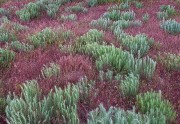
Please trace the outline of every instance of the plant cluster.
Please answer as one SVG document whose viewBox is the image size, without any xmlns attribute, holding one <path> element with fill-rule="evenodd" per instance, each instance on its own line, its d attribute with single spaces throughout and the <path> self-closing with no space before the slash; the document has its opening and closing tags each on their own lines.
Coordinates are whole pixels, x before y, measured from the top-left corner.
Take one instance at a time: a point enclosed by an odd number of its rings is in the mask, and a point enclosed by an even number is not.
<svg viewBox="0 0 180 124">
<path fill-rule="evenodd" d="M 105 13 L 104 13 L 103 17 L 108 18 L 111 20 L 115 21 L 120 20 L 133 20 L 135 18 L 135 14 L 134 11 L 125 11 L 121 12 L 120 10 L 111 10 L 113 11 L 109 11 Z"/>
<path fill-rule="evenodd" d="M 108 7 L 108 11 L 117 10 L 122 10 L 129 9 L 129 4 L 128 0 L 125 2 L 120 3 L 122 4 L 116 5 L 118 4 Z"/>
<path fill-rule="evenodd" d="M 180 68 L 180 55 L 173 54 L 169 53 L 165 53 L 165 54 L 158 57 L 158 59 L 168 71 L 179 70 Z"/>
<path fill-rule="evenodd" d="M 131 20 L 130 25 L 135 27 L 142 26 L 142 21 L 137 19 L 137 20 L 132 21 Z"/>
<path fill-rule="evenodd" d="M 106 3 L 119 2 L 121 1 L 122 2 L 124 3 L 129 0 L 88 0 L 87 3 L 88 1 L 88 5 L 89 7 L 93 7 L 93 6 L 102 4 Z"/>
<path fill-rule="evenodd" d="M 10 48 L 14 50 L 15 51 L 25 52 L 29 52 L 33 50 L 34 48 L 34 46 L 27 43 L 22 43 L 19 41 L 12 41 L 10 44 Z"/>
<path fill-rule="evenodd" d="M 103 70 L 99 71 L 99 80 L 101 81 L 112 82 L 113 80 L 120 81 L 122 79 L 122 75 L 120 73 L 116 73 L 115 75 L 115 72 L 108 69 L 107 71 L 101 71 Z"/>
<path fill-rule="evenodd" d="M 44 65 L 41 70 L 41 74 L 43 78 L 59 77 L 60 75 L 60 66 L 54 63 L 50 63 L 49 65 Z"/>
<path fill-rule="evenodd" d="M 122 4 L 129 5 L 128 2 L 128 1 L 124 2 L 123 2 L 119 5 L 117 5 L 117 4 L 108 8 L 108 11 L 103 14 L 99 19 L 91 21 L 90 25 L 94 27 L 99 28 L 105 30 L 111 29 L 113 32 L 117 29 L 123 29 L 127 28 L 131 26 L 141 26 L 142 24 L 143 23 L 139 20 L 133 20 L 135 19 L 135 15 L 134 11 L 120 11 L 123 9 L 120 9 Z"/>
<path fill-rule="evenodd" d="M 59 42 L 61 46 L 62 44 L 63 43 L 67 41 L 70 41 L 75 38 L 75 36 L 74 32 L 69 29 L 67 29 L 63 26 L 59 27 L 57 27 L 54 31 L 56 34 L 58 44 Z"/>
<path fill-rule="evenodd" d="M 119 21 L 114 21 L 111 27 L 111 30 L 114 31 L 118 28 L 123 29 L 125 29 L 131 26 L 131 21 L 127 20 L 117 20 Z"/>
<path fill-rule="evenodd" d="M 29 37 L 30 42 L 34 45 L 35 48 L 42 47 L 46 47 L 49 43 L 50 45 L 55 43 L 57 40 L 57 36 L 55 32 L 50 28 L 46 28 L 36 34 L 33 35 Z"/>
<path fill-rule="evenodd" d="M 99 80 L 102 81 L 107 81 L 108 82 L 109 81 L 110 82 L 115 79 L 116 80 L 120 80 L 121 76 L 122 75 L 116 74 L 114 77 L 114 72 L 108 69 L 106 72 L 102 71 L 103 70 L 99 71 Z"/>
<path fill-rule="evenodd" d="M 163 12 L 165 11 L 161 12 L 157 12 L 157 18 L 160 20 L 164 19 L 168 19 L 169 17 L 167 13 L 168 12 Z"/>
<path fill-rule="evenodd" d="M 94 86 L 95 85 L 95 81 L 91 80 L 88 80 L 86 76 L 82 78 L 77 82 L 77 86 L 79 90 L 79 98 L 80 102 L 86 101 L 90 101 L 89 96 L 90 98 L 90 92 Z"/>
<path fill-rule="evenodd" d="M 168 16 L 170 16 L 174 14 L 175 12 L 175 7 L 170 5 L 163 5 L 161 6 L 160 7 L 160 11 L 164 11 L 167 12 Z"/>
<path fill-rule="evenodd" d="M 46 11 L 48 16 L 52 17 L 56 17 L 58 11 L 60 6 L 64 4 L 65 3 L 69 2 L 71 0 L 50 0 L 52 1 L 46 0 L 38 0 L 35 2 L 31 2 L 25 5 L 25 7 L 20 10 L 16 11 L 16 15 L 20 17 L 20 19 L 24 21 L 28 21 L 32 19 L 36 18 L 40 15 L 41 11 Z"/>
<path fill-rule="evenodd" d="M 73 53 L 74 55 L 75 50 L 74 52 L 74 47 L 71 45 L 61 45 L 60 43 L 59 48 L 63 53 Z"/>
<path fill-rule="evenodd" d="M 142 20 L 145 22 L 147 22 L 149 19 L 149 15 L 150 14 L 146 13 L 142 16 Z"/>
<path fill-rule="evenodd" d="M 123 34 L 123 29 L 129 28 L 130 27 L 141 26 L 142 24 L 143 23 L 139 20 L 130 21 L 128 20 L 117 20 L 119 21 L 114 21 L 111 26 L 111 30 L 117 38 L 120 34 L 121 35 L 122 32 Z"/>
<path fill-rule="evenodd" d="M 140 113 L 135 113 L 135 108 L 131 111 L 127 110 L 129 111 L 124 111 L 123 109 L 114 107 L 110 107 L 107 111 L 101 103 L 99 106 L 99 107 L 94 110 L 92 110 L 89 114 L 87 124 L 136 124 L 134 123 L 141 124 L 149 124 L 148 121 L 149 123 L 149 118 L 147 116 L 139 114 Z"/>
<path fill-rule="evenodd" d="M 77 3 L 79 4 L 66 8 L 66 11 L 76 12 L 80 12 L 87 13 L 88 9 L 87 11 L 87 8 L 83 7 L 83 4 L 81 3 Z"/>
<path fill-rule="evenodd" d="M 131 27 L 141 26 L 142 24 L 143 23 L 139 20 L 130 21 L 128 20 L 117 20 L 119 21 L 114 21 L 112 25 L 111 26 L 111 30 L 117 38 L 119 41 L 120 37 L 119 36 L 123 34 L 125 34 L 123 30 L 124 29 Z"/>
<path fill-rule="evenodd" d="M 107 30 L 111 24 L 112 23 L 110 19 L 108 18 L 104 18 L 100 17 L 100 18 L 96 20 L 92 20 L 90 24 L 92 26 L 95 28 L 104 29 L 102 30 Z"/>
<path fill-rule="evenodd" d="M 121 19 L 128 20 L 133 20 L 135 18 L 135 14 L 134 11 L 125 11 L 121 13 Z"/>
<path fill-rule="evenodd" d="M 135 55 L 136 56 L 141 57 L 145 55 L 148 51 L 154 42 L 154 40 L 153 39 L 149 39 L 145 34 L 139 34 L 134 37 L 130 35 L 126 35 L 126 36 L 121 38 L 121 41 L 120 41 L 123 46 L 127 48 L 130 52 L 131 53 Z"/>
<path fill-rule="evenodd" d="M 135 1 L 135 4 L 136 8 L 140 8 L 139 9 L 143 7 L 143 3 L 141 2 Z"/>
<path fill-rule="evenodd" d="M 119 40 L 123 37 L 121 36 L 126 36 L 126 34 L 123 30 L 121 26 L 116 26 L 118 27 L 113 27 L 112 26 L 112 31 L 117 40 Z M 123 21 L 122 23 L 124 23 Z M 121 22 L 121 21 L 120 20 L 120 22 Z M 114 31 L 113 29 L 114 28 Z"/>
<path fill-rule="evenodd" d="M 51 17 L 55 17 L 59 9 L 59 5 L 55 4 L 47 4 L 49 5 L 45 5 L 46 11 L 47 11 L 47 15 Z"/>
<path fill-rule="evenodd" d="M 142 76 L 144 76 L 149 79 L 152 78 L 153 75 L 156 67 L 156 63 L 155 61 L 148 57 L 142 58 L 137 58 L 139 59 L 134 58 L 133 54 L 130 54 L 130 53 L 114 46 L 102 45 L 96 44 L 98 43 L 95 43 L 91 44 L 86 44 L 82 50 L 85 54 L 89 54 L 96 58 L 96 67 L 100 70 L 102 70 L 104 66 L 110 66 L 110 67 L 118 72 L 128 74 L 126 73 L 131 73 L 138 74 Z"/>
<path fill-rule="evenodd" d="M 1 69 L 9 67 L 10 65 L 13 61 L 15 57 L 15 53 L 12 51 L 6 49 L 0 48 L 0 67 Z"/>
<path fill-rule="evenodd" d="M 91 55 L 96 58 L 98 58 L 103 55 L 103 54 L 108 53 L 112 51 L 114 51 L 121 52 L 122 50 L 118 48 L 117 48 L 113 45 L 107 45 L 103 44 L 105 45 L 100 45 L 97 43 L 93 43 L 91 44 L 86 44 L 82 50 L 83 53 L 86 54 Z"/>
<path fill-rule="evenodd" d="M 167 32 L 171 34 L 176 35 L 180 34 L 180 22 L 177 22 L 177 21 L 173 19 L 174 20 L 170 19 L 165 21 L 164 20 L 160 23 L 160 27 Z"/>
<path fill-rule="evenodd" d="M 153 77 L 156 67 L 156 61 L 155 61 L 148 56 L 145 57 L 141 59 L 136 59 L 134 65 L 133 63 L 132 72 L 135 74 L 140 74 L 142 76 L 146 77 L 147 79 L 151 79 Z"/>
<path fill-rule="evenodd" d="M 124 51 L 123 51 L 120 49 L 114 47 L 114 49 L 112 49 L 112 51 L 104 53 L 103 55 L 99 56 L 99 57 L 96 61 L 96 66 L 98 70 L 103 70 L 104 66 L 110 66 L 108 67 L 113 68 L 119 72 L 125 72 L 130 71 L 129 68 L 132 64 L 132 63 L 134 60 L 134 59 L 133 55 L 128 52 Z M 97 51 L 98 53 L 98 50 Z"/>
<path fill-rule="evenodd" d="M 155 109 L 150 109 L 150 112 L 147 112 L 146 114 L 150 119 L 149 123 L 152 124 L 167 124 L 165 115 L 163 115 L 160 109 L 154 110 Z"/>
<path fill-rule="evenodd" d="M 128 97 L 136 96 L 137 92 L 138 94 L 139 82 L 139 76 L 135 76 L 133 73 L 131 73 L 127 76 L 126 76 L 124 80 L 121 80 L 120 84 L 119 88 L 120 86 L 121 93 L 122 91 L 123 96 Z"/>
<path fill-rule="evenodd" d="M 104 19 L 105 18 L 109 18 L 111 20 L 116 21 L 121 19 L 122 18 L 121 13 L 121 11 L 119 10 L 114 10 L 106 12 L 103 14 Z"/>
<path fill-rule="evenodd" d="M 18 23 L 13 22 L 8 20 L 7 17 L 3 17 L 2 20 L 2 22 L 0 26 L 0 42 L 8 42 L 17 40 L 18 34 L 22 33 L 20 32 L 23 31 L 24 31 L 28 29 L 27 26 L 22 25 Z"/>
<path fill-rule="evenodd" d="M 38 17 L 40 13 L 40 6 L 38 6 L 38 4 L 31 2 L 26 5 L 25 6 L 25 7 L 20 10 L 16 11 L 16 15 L 20 17 L 21 20 L 25 21 L 29 21 L 31 19 Z"/>
<path fill-rule="evenodd" d="M 29 29 L 27 28 L 29 27 L 20 24 L 16 22 L 13 22 L 9 20 L 8 19 L 7 17 L 3 17 L 2 20 L 1 26 L 0 27 L 3 28 L 7 29 L 8 30 L 12 33 L 15 33 Z"/>
<path fill-rule="evenodd" d="M 69 20 L 73 21 L 77 20 L 77 15 L 75 14 L 71 14 L 67 15 L 61 15 L 60 19 L 63 21 L 69 21 Z"/>
<path fill-rule="evenodd" d="M 11 31 L 4 28 L 0 27 L 0 42 L 8 42 L 12 40 L 15 40 L 17 38 L 15 36 Z"/>
<path fill-rule="evenodd" d="M 72 86 L 69 85 L 63 90 L 60 88 L 55 87 L 55 91 L 54 92 L 50 91 L 48 95 L 44 97 L 42 97 L 42 92 L 39 87 L 36 80 L 31 80 L 26 82 L 21 88 L 22 92 L 21 96 L 13 95 L 8 95 L 7 98 L 7 103 L 6 112 L 7 120 L 8 124 L 30 124 L 47 123 L 47 124 L 52 122 L 57 123 L 62 123 L 79 124 L 79 121 L 77 113 L 77 103 L 79 98 L 79 94 L 78 87 L 74 85 Z"/>
<path fill-rule="evenodd" d="M 56 17 L 58 11 L 60 7 L 61 6 L 66 3 L 72 1 L 70 0 L 37 0 L 37 2 L 36 2 L 42 9 L 42 10 L 46 11 L 48 16 L 53 17 L 53 18 Z"/>
<path fill-rule="evenodd" d="M 157 17 L 159 20 L 166 19 L 167 19 L 172 16 L 175 12 L 175 7 L 170 5 L 164 5 L 160 6 L 160 12 L 157 12 Z"/>
<path fill-rule="evenodd" d="M 74 46 L 74 50 L 77 51 L 81 51 L 81 49 L 82 49 L 84 45 L 89 44 L 96 42 L 96 43 L 101 44 L 102 42 L 103 35 L 104 35 L 102 31 L 98 31 L 97 29 L 90 29 L 87 33 L 82 36 L 81 36 L 78 38 L 77 39 Z"/>
<path fill-rule="evenodd" d="M 174 121 L 175 119 L 176 114 L 172 106 L 169 101 L 162 98 L 162 96 L 161 92 L 158 93 L 154 92 L 150 91 L 152 92 L 145 92 L 147 93 L 137 95 L 136 101 L 137 103 L 136 102 L 139 111 L 145 114 L 148 113 L 154 114 L 155 115 L 159 115 L 155 117 L 156 118 L 160 117 L 158 116 L 160 115 L 164 115 L 165 116 L 165 120 L 167 124 L 169 121 L 169 123 Z M 160 118 L 159 120 L 161 120 Z M 161 123 L 160 121 L 159 123 Z"/>
</svg>

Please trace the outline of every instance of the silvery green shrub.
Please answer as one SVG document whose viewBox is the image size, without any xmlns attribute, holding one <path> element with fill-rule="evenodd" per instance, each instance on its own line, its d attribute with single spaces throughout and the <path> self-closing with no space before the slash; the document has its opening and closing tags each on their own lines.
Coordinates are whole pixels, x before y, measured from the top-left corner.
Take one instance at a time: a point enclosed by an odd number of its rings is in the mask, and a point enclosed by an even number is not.
<svg viewBox="0 0 180 124">
<path fill-rule="evenodd" d="M 108 11 L 117 10 L 122 10 L 130 8 L 129 7 L 129 2 L 127 1 L 125 2 L 120 3 L 122 4 L 116 4 L 112 6 L 108 7 Z"/>
<path fill-rule="evenodd" d="M 161 92 L 157 93 L 158 92 L 149 91 L 151 92 L 142 93 L 138 95 L 137 95 L 136 99 L 136 103 L 137 107 L 139 110 L 141 112 L 145 114 L 148 114 L 146 113 L 153 115 L 151 114 L 158 115 L 158 117 L 163 117 L 159 115 L 164 115 L 165 117 L 166 124 L 167 123 L 169 123 L 174 121 L 176 116 L 176 113 L 173 107 L 169 101 L 162 98 L 162 96 Z"/>
<path fill-rule="evenodd" d="M 141 2 L 135 1 L 135 4 L 136 8 L 140 8 L 139 9 L 143 7 L 143 3 Z"/>
<path fill-rule="evenodd" d="M 147 78 L 148 79 L 152 79 L 153 76 L 155 72 L 156 68 L 156 61 L 155 61 L 148 56 L 147 56 L 143 58 L 135 59 L 135 60 L 131 67 L 131 69 L 132 73 L 137 74 L 138 74 Z"/>
<path fill-rule="evenodd" d="M 90 44 L 95 42 L 99 44 L 101 44 L 103 42 L 102 39 L 104 34 L 103 31 L 99 31 L 96 29 L 90 29 L 88 32 L 81 36 L 77 38 L 77 39 L 74 46 L 74 50 L 77 51 L 81 51 L 82 48 L 83 50 L 83 48 L 86 44 Z"/>
<path fill-rule="evenodd" d="M 162 11 L 167 12 L 168 16 L 170 16 L 174 14 L 175 12 L 175 7 L 170 5 L 161 5 L 160 7 L 160 11 Z"/>
<path fill-rule="evenodd" d="M 7 49 L 1 48 L 0 49 L 0 67 L 1 69 L 9 67 L 12 62 L 14 61 L 15 57 L 15 53 L 12 51 Z"/>
<path fill-rule="evenodd" d="M 76 12 L 80 12 L 87 13 L 88 9 L 87 11 L 87 8 L 83 7 L 83 4 L 81 3 L 76 4 L 78 5 L 71 6 L 67 8 L 66 7 L 66 11 Z"/>
<path fill-rule="evenodd" d="M 145 55 L 147 53 L 154 42 L 155 41 L 151 38 L 149 38 L 144 34 L 139 34 L 135 36 L 134 37 L 130 35 L 126 35 L 125 37 L 121 38 L 120 42 L 121 42 L 123 46 L 127 48 L 130 52 L 136 56 L 141 57 Z"/>
<path fill-rule="evenodd" d="M 52 17 L 56 17 L 56 15 L 59 9 L 59 6 L 56 4 L 48 4 L 46 7 L 48 16 Z"/>
<path fill-rule="evenodd" d="M 77 113 L 77 104 L 79 97 L 79 92 L 78 87 L 74 85 L 72 86 L 69 85 L 63 90 L 60 88 L 55 87 L 55 88 L 54 92 L 50 91 L 48 95 L 43 97 L 42 90 L 40 89 L 36 80 L 29 80 L 31 81 L 26 81 L 26 83 L 21 86 L 21 88 L 22 92 L 20 96 L 15 95 L 15 93 L 13 93 L 13 97 L 10 93 L 7 97 L 7 104 L 6 111 L 7 123 L 10 124 L 39 124 L 37 123 L 49 124 L 53 121 L 55 123 L 62 123 L 79 124 L 79 121 Z"/>
<path fill-rule="evenodd" d="M 50 28 L 46 28 L 36 34 L 33 35 L 29 37 L 30 43 L 32 43 L 33 44 L 35 48 L 42 47 L 44 47 L 48 45 L 48 44 L 52 44 L 56 42 L 56 37 L 57 39 L 56 35 L 57 36 L 55 32 Z"/>
<path fill-rule="evenodd" d="M 129 111 L 131 110 L 126 111 L 120 108 L 113 107 L 111 106 L 107 111 L 106 108 L 102 105 L 104 104 L 100 104 L 99 107 L 98 107 L 94 110 L 90 111 L 88 117 L 87 124 L 151 124 L 149 123 L 149 119 L 146 115 L 142 115 L 140 114 L 135 112 L 135 108 L 134 107 L 132 111 Z"/>
<path fill-rule="evenodd" d="M 146 13 L 142 16 L 142 20 L 145 22 L 147 22 L 149 19 L 149 15 L 150 14 Z"/>
<path fill-rule="evenodd" d="M 104 18 L 109 18 L 111 20 L 116 21 L 121 19 L 121 11 L 119 10 L 111 10 L 113 11 L 105 12 L 103 15 Z"/>
<path fill-rule="evenodd" d="M 130 21 L 128 20 L 117 20 L 119 21 L 114 21 L 111 27 L 112 32 L 113 31 L 117 28 L 125 29 L 129 27 L 130 27 Z"/>
<path fill-rule="evenodd" d="M 86 77 L 81 78 L 77 83 L 77 84 L 79 91 L 79 99 L 81 102 L 85 101 L 88 102 L 86 101 L 90 102 L 90 98 L 89 100 L 91 90 L 94 88 L 95 82 L 96 81 L 90 80 L 85 76 Z"/>
<path fill-rule="evenodd" d="M 11 48 L 16 51 L 24 52 L 28 52 L 34 49 L 34 46 L 26 43 L 22 43 L 19 41 L 12 41 L 10 44 L 10 48 Z"/>
<path fill-rule="evenodd" d="M 165 68 L 169 71 L 178 70 L 180 69 L 180 55 L 178 54 L 166 53 L 163 55 L 159 55 L 158 59 L 160 63 L 162 63 Z"/>
<path fill-rule="evenodd" d="M 140 80 L 139 82 L 139 76 L 138 75 L 136 76 L 135 74 L 131 73 L 129 75 L 128 73 L 128 77 L 127 75 L 124 80 L 121 80 L 119 87 L 120 88 L 120 92 L 122 92 L 123 96 L 127 97 L 131 97 L 135 96 L 138 92 L 139 84 Z"/>
<path fill-rule="evenodd" d="M 93 28 L 97 28 L 105 30 L 107 30 L 110 26 L 112 22 L 109 18 L 104 18 L 100 17 L 100 18 L 96 20 L 92 20 L 90 23 L 90 27 L 91 25 Z"/>
<path fill-rule="evenodd" d="M 130 11 L 125 11 L 121 13 L 121 19 L 128 20 L 133 20 L 135 17 L 135 13 L 136 12 L 132 11 L 128 10 Z"/>
<path fill-rule="evenodd" d="M 26 5 L 25 6 L 25 7 L 20 10 L 16 11 L 16 15 L 20 17 L 21 20 L 25 21 L 29 21 L 31 19 L 38 17 L 40 13 L 40 6 L 39 8 L 38 4 L 31 2 Z"/>
<path fill-rule="evenodd" d="M 0 42 L 8 42 L 12 40 L 16 40 L 16 37 L 14 33 L 7 29 L 3 27 L 0 27 Z"/>
<path fill-rule="evenodd" d="M 140 58 L 135 58 L 134 55 L 126 51 L 124 51 L 120 48 L 116 48 L 115 46 L 111 45 L 105 45 L 107 44 L 101 45 L 96 43 L 92 43 L 90 44 L 86 44 L 81 51 L 82 52 L 85 54 L 87 54 L 93 56 L 95 59 L 96 57 L 96 66 L 98 70 L 103 70 L 104 66 L 107 66 L 117 71 L 117 72 L 126 73 L 124 74 L 130 73 L 139 74 L 140 76 L 144 76 L 149 79 L 151 79 L 154 74 L 156 67 L 156 62 L 152 59 L 147 56 L 148 57 Z"/>
<path fill-rule="evenodd" d="M 160 12 L 157 12 L 157 15 L 158 19 L 162 20 L 163 19 L 167 19 L 172 16 L 175 12 L 175 7 L 170 5 L 161 5 L 160 8 Z"/>
<path fill-rule="evenodd" d="M 167 13 L 168 12 L 163 12 L 165 11 L 161 12 L 157 12 L 157 18 L 160 20 L 164 19 L 168 19 L 169 17 Z"/>
<path fill-rule="evenodd" d="M 180 22 L 177 22 L 177 21 L 173 19 L 171 19 L 164 21 L 164 19 L 161 23 L 160 21 L 160 27 L 167 32 L 171 34 L 176 35 L 180 34 Z"/>
<path fill-rule="evenodd" d="M 44 65 L 41 70 L 41 74 L 43 78 L 47 78 L 56 77 L 58 78 L 60 75 L 60 66 L 58 64 L 54 63 L 50 63 L 49 65 Z"/>
<path fill-rule="evenodd" d="M 77 20 L 77 15 L 75 14 L 71 14 L 67 15 L 61 15 L 60 19 L 64 21 L 69 21 L 69 20 L 73 21 Z"/>
</svg>

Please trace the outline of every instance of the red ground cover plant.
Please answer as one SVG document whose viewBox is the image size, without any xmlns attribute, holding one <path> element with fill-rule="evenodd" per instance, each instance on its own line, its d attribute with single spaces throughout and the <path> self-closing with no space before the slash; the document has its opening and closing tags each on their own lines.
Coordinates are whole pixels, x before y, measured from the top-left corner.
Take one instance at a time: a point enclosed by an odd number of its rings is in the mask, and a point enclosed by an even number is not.
<svg viewBox="0 0 180 124">
<path fill-rule="evenodd" d="M 0 72 L 0 77 L 3 82 L 3 94 L 7 95 L 9 91 L 13 92 L 20 93 L 20 85 L 26 81 L 26 80 L 37 79 L 39 83 L 39 85 L 43 90 L 44 94 L 48 93 L 49 90 L 55 86 L 59 86 L 63 88 L 65 86 L 69 83 L 75 83 L 84 76 L 86 76 L 90 79 L 97 81 L 95 86 L 91 92 L 88 102 L 78 103 L 78 113 L 82 124 L 86 123 L 89 111 L 97 107 L 102 102 L 107 109 L 111 106 L 115 106 L 120 107 L 126 110 L 128 109 L 132 109 L 132 106 L 135 105 L 135 99 L 124 98 L 120 92 L 118 88 L 118 81 L 110 82 L 98 82 L 98 72 L 96 69 L 94 60 L 90 57 L 83 55 L 70 55 L 70 54 L 61 52 L 58 47 L 54 45 L 46 48 L 45 50 L 40 48 L 35 50 L 28 53 L 16 53 L 15 61 L 13 63 L 11 67 L 7 69 Z M 156 59 L 158 53 L 170 52 L 171 53 L 180 53 L 180 35 L 170 35 L 166 32 L 160 29 L 156 14 L 159 10 L 160 5 L 172 5 L 176 7 L 176 11 L 180 12 L 180 4 L 173 1 L 165 0 L 153 0 L 146 2 L 143 1 L 144 8 L 138 9 L 133 5 L 131 5 L 131 9 L 136 13 L 136 18 L 141 19 L 142 15 L 147 12 L 150 17 L 148 22 L 139 27 L 129 28 L 124 31 L 128 33 L 134 35 L 138 33 L 145 33 L 150 37 L 154 38 L 155 42 L 159 43 L 159 47 L 158 45 L 152 48 L 149 53 L 150 57 Z M 25 36 L 29 33 L 36 32 L 41 30 L 46 27 L 51 27 L 53 28 L 63 24 L 67 29 L 71 29 L 78 36 L 79 36 L 87 32 L 90 28 L 89 23 L 93 20 L 98 19 L 107 9 L 111 4 L 106 4 L 88 8 L 87 14 L 79 13 L 77 15 L 78 19 L 74 22 L 71 21 L 67 22 L 63 22 L 57 19 L 50 19 L 45 12 L 38 18 L 27 22 L 23 22 L 15 15 L 15 11 L 11 13 L 9 17 L 11 21 L 20 23 L 20 24 L 28 26 L 29 28 L 28 32 L 23 32 L 19 38 L 19 40 L 25 41 L 26 40 Z M 159 62 L 158 64 L 153 79 L 149 81 L 147 80 L 142 80 L 141 86 L 140 84 L 139 92 L 144 92 L 148 91 L 152 89 L 156 91 L 160 90 L 162 91 L 162 95 L 172 103 L 177 113 L 176 124 L 180 123 L 180 71 L 168 72 Z M 54 62 L 60 65 L 61 74 L 60 75 L 61 79 L 51 78 L 47 80 L 38 77 L 41 73 L 41 69 L 43 65 L 50 63 L 50 62 Z M 16 6 L 15 10 L 22 8 L 22 6 L 30 1 L 20 1 L 16 2 L 10 1 L 0 7 L 7 8 L 11 6 Z M 106 32 L 104 39 L 108 44 L 113 44 L 118 47 L 118 45 L 115 38 L 111 32 Z M 65 4 L 64 6 L 59 9 L 58 16 L 64 13 L 64 9 L 69 6 L 76 4 L 78 2 L 74 2 Z M 0 117 L 0 123 L 4 123 L 5 117 Z M 177 21 L 180 21 L 179 15 L 174 17 Z M 4 47 L 4 43 L 0 45 Z"/>
</svg>

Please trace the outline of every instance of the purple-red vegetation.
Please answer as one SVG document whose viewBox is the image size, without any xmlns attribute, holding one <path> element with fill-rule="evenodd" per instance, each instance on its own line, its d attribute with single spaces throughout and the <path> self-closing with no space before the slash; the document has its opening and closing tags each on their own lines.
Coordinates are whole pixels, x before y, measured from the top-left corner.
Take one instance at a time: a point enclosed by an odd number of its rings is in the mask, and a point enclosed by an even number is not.
<svg viewBox="0 0 180 124">
<path fill-rule="evenodd" d="M 16 57 L 11 67 L 1 72 L 0 77 L 4 83 L 3 84 L 3 92 L 6 96 L 10 90 L 12 92 L 20 93 L 20 85 L 26 81 L 26 80 L 37 79 L 38 83 L 42 90 L 45 95 L 52 88 L 56 85 L 57 86 L 63 87 L 70 83 L 76 83 L 80 79 L 85 76 L 92 80 L 97 80 L 98 75 L 98 71 L 96 70 L 95 63 L 93 59 L 87 56 L 83 55 L 70 55 L 67 53 L 62 53 L 57 46 L 49 46 L 45 50 L 40 48 L 35 50 L 28 53 L 16 53 Z M 156 58 L 157 54 L 166 52 L 175 53 L 180 53 L 180 35 L 170 35 L 159 27 L 160 22 L 157 18 L 156 14 L 159 10 L 160 5 L 172 5 L 176 7 L 176 11 L 180 12 L 180 5 L 172 1 L 166 0 L 152 0 L 143 2 L 144 7 L 138 10 L 133 4 L 131 8 L 136 14 L 136 19 L 141 19 L 143 14 L 147 13 L 149 14 L 149 18 L 148 22 L 139 27 L 135 27 L 126 29 L 124 31 L 132 35 L 136 35 L 138 33 L 144 33 L 148 36 L 152 38 L 157 42 L 161 44 L 159 49 L 151 49 L 149 54 L 152 58 Z M 24 41 L 27 34 L 37 32 L 47 27 L 55 28 L 59 26 L 64 25 L 67 29 L 71 29 L 78 37 L 85 33 L 90 29 L 89 23 L 93 20 L 98 19 L 107 9 L 111 4 L 106 4 L 88 8 L 88 13 L 85 14 L 81 13 L 77 14 L 78 19 L 74 22 L 63 22 L 57 19 L 50 19 L 44 11 L 39 18 L 25 22 L 19 20 L 14 11 L 13 10 L 9 19 L 13 22 L 17 22 L 21 24 L 30 27 L 28 31 L 21 32 L 18 37 L 20 41 Z M 120 107 L 126 110 L 128 109 L 132 109 L 132 106 L 135 105 L 135 99 L 131 99 L 125 98 L 120 94 L 119 90 L 119 86 L 117 81 L 109 82 L 97 82 L 91 93 L 89 100 L 78 104 L 78 113 L 82 124 L 86 122 L 89 111 L 97 107 L 102 102 L 107 109 L 111 106 L 115 106 Z M 159 62 L 158 64 L 153 78 L 150 82 L 145 80 L 141 83 L 139 92 L 144 92 L 148 91 L 152 89 L 156 91 L 161 90 L 164 97 L 170 101 L 173 105 L 177 113 L 176 124 L 180 123 L 180 71 L 168 72 Z M 40 77 L 42 66 L 46 64 L 54 62 L 60 65 L 60 78 L 58 79 L 54 77 L 46 80 Z M 31 1 L 29 0 L 17 2 L 10 1 L 0 6 L 3 8 L 7 8 L 11 6 L 16 6 L 15 11 L 23 7 L 21 6 Z M 113 44 L 118 47 L 118 45 L 115 38 L 111 32 L 106 32 L 104 39 L 108 44 Z M 73 3 L 68 3 L 59 9 L 58 16 L 60 17 L 61 14 L 65 13 L 64 10 L 66 7 L 74 5 L 77 2 L 71 2 Z M 178 21 L 180 21 L 180 18 L 176 16 L 177 17 L 173 17 Z M 0 46 L 4 46 L 1 42 Z M 1 118 L 0 121 L 1 124 Z"/>
</svg>

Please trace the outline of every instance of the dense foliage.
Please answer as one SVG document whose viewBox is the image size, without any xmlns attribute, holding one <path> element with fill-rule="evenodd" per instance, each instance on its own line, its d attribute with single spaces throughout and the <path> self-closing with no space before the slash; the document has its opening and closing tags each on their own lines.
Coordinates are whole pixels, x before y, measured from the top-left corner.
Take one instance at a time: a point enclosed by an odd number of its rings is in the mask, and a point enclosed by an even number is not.
<svg viewBox="0 0 180 124">
<path fill-rule="evenodd" d="M 85 0 L 83 1 L 71 0 L 8 0 L 8 1 L 0 0 L 0 100 L 0 123 L 17 124 L 120 124 L 168 124 L 180 122 L 179 106 L 178 102 L 179 98 L 180 66 L 179 41 L 180 28 L 178 4 L 174 1 L 162 0 L 152 0 L 148 1 L 138 0 Z"/>
</svg>

